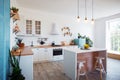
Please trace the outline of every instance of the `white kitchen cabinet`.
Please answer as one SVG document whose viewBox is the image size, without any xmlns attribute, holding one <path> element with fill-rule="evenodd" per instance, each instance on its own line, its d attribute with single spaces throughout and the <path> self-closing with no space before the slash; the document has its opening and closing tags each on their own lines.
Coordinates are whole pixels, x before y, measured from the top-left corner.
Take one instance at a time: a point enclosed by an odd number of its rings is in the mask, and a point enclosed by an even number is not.
<svg viewBox="0 0 120 80">
<path fill-rule="evenodd" d="M 22 71 L 22 73 L 25 77 L 25 80 L 33 80 L 33 55 L 29 55 L 25 56 L 21 56 L 20 59 L 20 67 Z"/>
<path fill-rule="evenodd" d="M 41 33 L 41 21 L 39 20 L 29 19 L 22 16 L 21 15 L 22 19 L 18 22 L 19 27 L 21 32 L 16 35 L 20 36 L 22 35 L 23 36 L 39 36 Z"/>
<path fill-rule="evenodd" d="M 35 48 L 32 50 L 34 54 L 33 56 L 33 60 L 34 62 L 47 61 L 45 60 L 51 61 L 53 57 L 52 53 L 53 55 L 53 50 L 50 48 Z"/>
<path fill-rule="evenodd" d="M 33 50 L 32 48 L 33 54 L 33 60 L 34 62 L 38 62 L 39 60 L 39 49 L 38 48 L 34 48 Z"/>
<path fill-rule="evenodd" d="M 47 61 L 45 60 L 51 61 L 52 59 L 53 54 L 52 56 L 53 53 L 53 50 L 50 48 L 39 48 L 39 61 Z"/>
</svg>

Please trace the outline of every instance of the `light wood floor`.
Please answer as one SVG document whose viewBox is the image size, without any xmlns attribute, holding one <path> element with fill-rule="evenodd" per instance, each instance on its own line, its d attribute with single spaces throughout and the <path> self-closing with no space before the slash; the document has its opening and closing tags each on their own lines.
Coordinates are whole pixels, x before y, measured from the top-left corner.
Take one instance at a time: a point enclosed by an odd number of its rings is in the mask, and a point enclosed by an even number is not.
<svg viewBox="0 0 120 80">
<path fill-rule="evenodd" d="M 66 76 L 64 74 L 64 73 L 62 65 L 63 62 L 42 62 L 40 63 L 34 63 L 34 80 L 71 80 Z"/>
<path fill-rule="evenodd" d="M 63 66 L 63 61 L 58 61 L 60 62 L 48 62 L 34 63 L 34 80 L 72 80 L 70 79 L 66 76 L 64 75 Z M 103 79 L 101 80 L 120 80 L 120 68 L 119 70 L 120 64 L 120 60 L 117 60 L 108 58 L 107 63 L 107 75 L 103 74 Z M 90 80 L 100 80 L 99 71 L 94 71 L 92 72 L 91 72 L 87 74 L 89 79 Z M 81 75 L 80 80 L 85 80 L 85 78 L 86 77 L 82 76 Z"/>
</svg>

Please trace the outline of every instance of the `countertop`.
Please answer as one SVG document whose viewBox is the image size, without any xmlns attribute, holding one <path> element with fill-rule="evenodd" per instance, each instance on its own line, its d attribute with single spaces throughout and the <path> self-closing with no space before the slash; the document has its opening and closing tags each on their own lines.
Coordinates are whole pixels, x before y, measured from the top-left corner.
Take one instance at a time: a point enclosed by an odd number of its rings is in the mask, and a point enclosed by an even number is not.
<svg viewBox="0 0 120 80">
<path fill-rule="evenodd" d="M 26 47 L 20 48 L 16 51 L 12 51 L 12 54 L 16 56 L 22 55 L 21 56 L 33 55 L 32 48 L 33 47 L 28 46 L 24 46 Z"/>
<path fill-rule="evenodd" d="M 101 51 L 105 51 L 107 49 L 95 48 L 84 49 L 76 48 L 78 47 L 74 48 L 66 48 L 64 49 L 75 53 L 83 53 L 92 52 Z"/>
<path fill-rule="evenodd" d="M 58 46 L 44 45 L 39 45 L 41 46 L 36 46 L 30 47 L 32 46 L 26 46 L 22 48 L 20 48 L 16 51 L 12 51 L 12 55 L 18 56 L 21 55 L 22 56 L 33 55 L 32 49 L 37 48 L 50 48 L 61 47 L 74 46 L 78 46 L 76 45 L 64 45 Z M 21 53 L 21 54 L 20 55 L 20 53 Z"/>
<path fill-rule="evenodd" d="M 47 45 L 41 45 L 37 46 L 33 46 L 32 48 L 52 48 L 59 47 L 63 47 L 74 46 L 78 46 L 76 45 L 62 45 L 58 46 L 60 45 L 55 46 Z"/>
</svg>

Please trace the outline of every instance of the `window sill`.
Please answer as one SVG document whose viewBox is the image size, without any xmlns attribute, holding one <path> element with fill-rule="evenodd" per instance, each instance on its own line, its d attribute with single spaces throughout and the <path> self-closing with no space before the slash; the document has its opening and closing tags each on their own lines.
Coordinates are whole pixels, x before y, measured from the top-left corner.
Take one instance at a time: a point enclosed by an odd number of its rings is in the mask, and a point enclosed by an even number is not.
<svg viewBox="0 0 120 80">
<path fill-rule="evenodd" d="M 111 51 L 107 51 L 109 59 L 110 58 L 116 59 L 120 60 L 120 53 L 119 52 Z"/>
<path fill-rule="evenodd" d="M 120 55 L 120 52 L 114 51 L 110 51 L 110 50 L 106 52 L 109 54 L 113 54 Z"/>
</svg>

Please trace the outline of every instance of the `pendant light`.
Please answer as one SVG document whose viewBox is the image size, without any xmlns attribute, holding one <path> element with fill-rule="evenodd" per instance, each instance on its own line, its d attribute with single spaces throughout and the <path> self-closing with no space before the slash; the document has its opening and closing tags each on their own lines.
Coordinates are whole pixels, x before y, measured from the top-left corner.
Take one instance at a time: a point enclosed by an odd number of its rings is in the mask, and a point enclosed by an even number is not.
<svg viewBox="0 0 120 80">
<path fill-rule="evenodd" d="M 85 1 L 85 20 L 86 24 L 88 20 L 87 17 L 87 9 L 86 0 Z"/>
<path fill-rule="evenodd" d="M 78 14 L 77 12 L 78 17 L 77 15 L 77 21 L 80 22 L 79 10 L 79 0 L 77 2 L 77 10 Z"/>
<path fill-rule="evenodd" d="M 91 24 L 94 24 L 93 12 L 93 0 L 92 1 L 92 15 Z"/>
</svg>

